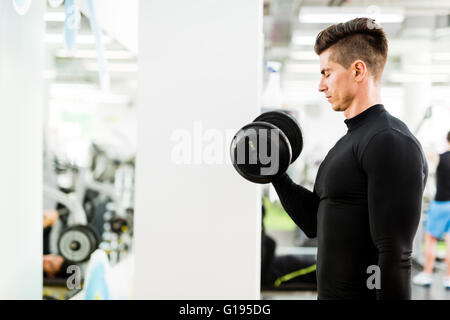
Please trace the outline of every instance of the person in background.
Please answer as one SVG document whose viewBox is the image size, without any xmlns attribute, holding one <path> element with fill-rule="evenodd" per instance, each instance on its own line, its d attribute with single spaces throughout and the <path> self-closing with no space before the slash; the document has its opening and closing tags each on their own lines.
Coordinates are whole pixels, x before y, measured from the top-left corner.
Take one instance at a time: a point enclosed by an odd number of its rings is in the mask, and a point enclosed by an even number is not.
<svg viewBox="0 0 450 320">
<path fill-rule="evenodd" d="M 45 210 L 44 212 L 43 225 L 44 229 L 50 227 L 52 227 L 58 219 L 59 217 L 58 211 L 54 210 Z"/>
<path fill-rule="evenodd" d="M 64 277 L 67 263 L 63 257 L 59 255 L 54 254 L 50 254 L 49 245 L 49 236 L 51 229 L 60 216 L 56 210 L 45 210 L 44 213 L 43 225 L 44 231 L 44 243 L 43 247 L 44 251 L 43 262 L 43 267 L 44 275 L 50 278 Z"/>
<path fill-rule="evenodd" d="M 413 278 L 413 283 L 417 285 L 428 286 L 432 285 L 432 277 L 433 267 L 436 257 L 435 253 L 437 241 L 445 236 L 446 246 L 446 255 L 447 271 L 444 280 L 444 287 L 450 290 L 450 130 L 447 135 L 447 149 L 444 153 L 429 156 L 429 161 L 436 166 L 436 192 L 434 200 L 430 204 L 427 214 L 424 227 L 425 231 L 425 261 L 423 271 Z"/>
</svg>

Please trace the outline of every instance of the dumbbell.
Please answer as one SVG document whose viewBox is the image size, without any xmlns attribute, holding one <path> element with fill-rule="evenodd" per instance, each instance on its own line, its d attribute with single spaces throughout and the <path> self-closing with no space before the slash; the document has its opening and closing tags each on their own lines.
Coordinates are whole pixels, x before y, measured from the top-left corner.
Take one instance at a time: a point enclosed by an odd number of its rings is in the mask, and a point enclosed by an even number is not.
<svg viewBox="0 0 450 320">
<path fill-rule="evenodd" d="M 246 179 L 252 182 L 261 184 L 270 183 L 285 173 L 291 163 L 295 161 L 301 153 L 303 146 L 303 139 L 301 129 L 296 119 L 288 113 L 281 111 L 272 111 L 261 114 L 251 123 L 246 125 L 238 131 L 231 141 L 230 152 L 232 162 L 234 167 L 239 174 Z"/>
</svg>

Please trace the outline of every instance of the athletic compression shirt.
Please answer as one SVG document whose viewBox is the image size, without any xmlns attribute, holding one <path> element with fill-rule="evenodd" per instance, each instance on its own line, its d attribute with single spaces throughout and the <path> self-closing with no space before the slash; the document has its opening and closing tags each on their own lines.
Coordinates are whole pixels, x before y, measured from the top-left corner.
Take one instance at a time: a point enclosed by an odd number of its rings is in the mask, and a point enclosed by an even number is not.
<svg viewBox="0 0 450 320">
<path fill-rule="evenodd" d="M 440 159 L 436 171 L 436 184 L 437 186 L 435 198 L 436 201 L 450 201 L 450 151 L 440 154 Z"/>
<path fill-rule="evenodd" d="M 296 184 L 285 174 L 273 184 L 284 208 L 298 226 L 310 237 L 318 237 L 317 271 L 318 287 L 318 299 L 410 299 L 411 294 L 410 283 L 411 257 L 413 240 L 420 220 L 422 196 L 428 173 L 428 167 L 420 144 L 403 122 L 389 114 L 382 105 L 378 104 L 371 107 L 353 118 L 345 120 L 348 131 L 327 154 L 318 171 L 313 192 Z M 380 281 L 378 286 L 375 277 L 377 273 L 370 266 L 379 266 Z"/>
</svg>

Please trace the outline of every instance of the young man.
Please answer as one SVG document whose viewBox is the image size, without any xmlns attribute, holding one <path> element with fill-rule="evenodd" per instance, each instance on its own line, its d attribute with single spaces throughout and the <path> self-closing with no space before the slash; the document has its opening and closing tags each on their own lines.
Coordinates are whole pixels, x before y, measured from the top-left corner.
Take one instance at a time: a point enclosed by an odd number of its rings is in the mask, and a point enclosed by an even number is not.
<svg viewBox="0 0 450 320">
<path fill-rule="evenodd" d="M 334 110 L 343 112 L 348 131 L 329 152 L 319 168 L 313 192 L 295 184 L 286 174 L 273 184 L 285 209 L 297 225 L 310 237 L 318 236 L 317 274 L 319 299 L 411 299 L 410 278 L 412 244 L 420 219 L 422 195 L 428 172 L 426 161 L 420 144 L 404 123 L 389 114 L 381 103 L 380 92 L 382 74 L 387 57 L 388 46 L 384 31 L 370 18 L 358 18 L 347 22 L 333 25 L 318 34 L 315 45 L 315 51 L 319 56 L 322 77 L 318 88 L 325 96 Z"/>
<path fill-rule="evenodd" d="M 446 245 L 446 252 L 447 272 L 444 278 L 444 287 L 450 290 L 450 130 L 447 135 L 447 151 L 441 154 L 430 155 L 430 160 L 436 168 L 436 192 L 434 200 L 430 204 L 427 214 L 425 225 L 425 257 L 424 270 L 413 279 L 413 283 L 418 285 L 429 286 L 432 284 L 432 276 L 434 262 L 436 257 L 435 252 L 438 239 L 445 237 Z"/>
</svg>

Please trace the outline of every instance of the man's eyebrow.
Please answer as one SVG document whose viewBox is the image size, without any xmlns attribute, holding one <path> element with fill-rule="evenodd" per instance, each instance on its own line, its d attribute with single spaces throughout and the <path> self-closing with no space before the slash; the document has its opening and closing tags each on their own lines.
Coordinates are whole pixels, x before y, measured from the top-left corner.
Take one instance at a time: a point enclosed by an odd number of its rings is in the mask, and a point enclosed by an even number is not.
<svg viewBox="0 0 450 320">
<path fill-rule="evenodd" d="M 325 74 L 324 73 L 330 70 L 330 68 L 325 68 L 321 70 L 321 74 Z"/>
</svg>

